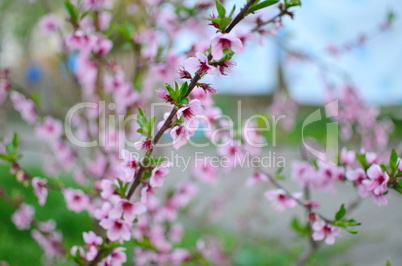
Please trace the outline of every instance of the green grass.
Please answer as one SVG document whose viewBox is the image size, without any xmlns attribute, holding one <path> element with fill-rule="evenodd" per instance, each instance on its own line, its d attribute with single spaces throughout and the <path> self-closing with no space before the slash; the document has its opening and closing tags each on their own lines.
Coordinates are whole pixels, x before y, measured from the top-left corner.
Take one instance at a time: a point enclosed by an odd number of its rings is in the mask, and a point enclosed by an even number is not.
<svg viewBox="0 0 402 266">
<path fill-rule="evenodd" d="M 77 214 L 66 209 L 64 199 L 60 192 L 54 191 L 50 191 L 46 205 L 42 208 L 37 204 L 37 200 L 32 191 L 32 187 L 26 188 L 15 180 L 15 178 L 8 173 L 8 166 L 0 165 L 0 187 L 4 188 L 8 195 L 16 196 L 17 195 L 24 195 L 27 202 L 35 207 L 36 218 L 40 221 L 46 221 L 53 218 L 57 224 L 57 229 L 63 232 L 64 242 L 68 248 L 73 245 L 82 243 L 82 231 L 87 231 L 91 229 L 93 223 L 87 214 L 83 213 Z M 35 240 L 31 238 L 29 230 L 19 231 L 11 221 L 11 215 L 15 210 L 10 206 L 0 199 L 0 212 L 1 216 L 0 223 L 0 259 L 8 262 L 12 265 L 41 265 L 41 259 L 43 252 Z M 31 174 L 41 176 L 39 171 L 32 169 Z"/>
</svg>

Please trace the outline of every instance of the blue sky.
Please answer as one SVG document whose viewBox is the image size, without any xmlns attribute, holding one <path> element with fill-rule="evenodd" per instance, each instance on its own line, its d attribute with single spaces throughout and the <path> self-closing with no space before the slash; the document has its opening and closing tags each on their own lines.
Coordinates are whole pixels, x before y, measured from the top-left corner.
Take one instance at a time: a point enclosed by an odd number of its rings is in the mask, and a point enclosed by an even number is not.
<svg viewBox="0 0 402 266">
<path fill-rule="evenodd" d="M 302 0 L 303 8 L 295 8 L 296 20 L 285 20 L 285 29 L 281 32 L 281 36 L 292 36 L 286 39 L 289 46 L 317 56 L 329 64 L 334 65 L 350 75 L 352 81 L 361 92 L 368 103 L 381 105 L 402 104 L 402 76 L 401 72 L 402 46 L 402 21 L 397 18 L 402 15 L 402 6 L 400 0 L 326 0 Z M 232 75 L 214 80 L 221 92 L 240 94 L 265 94 L 274 89 L 277 83 L 275 66 L 276 66 L 280 49 L 276 43 L 275 38 L 270 38 L 265 41 L 263 46 L 252 44 L 243 54 L 236 56 L 237 66 Z M 317 67 L 313 65 L 304 64 L 292 64 L 287 69 L 287 75 L 291 92 L 300 102 L 313 104 L 323 102 L 325 98 L 324 88 Z M 353 39 L 361 32 L 371 31 L 382 22 L 391 8 L 397 16 L 394 28 L 388 32 L 383 33 L 372 39 L 362 48 L 357 49 L 345 55 L 335 59 L 327 55 L 324 49 L 328 44 L 341 44 Z M 334 74 L 330 79 L 333 83 L 339 85 L 342 81 Z M 227 6 L 231 7 L 233 2 L 243 3 L 244 1 L 228 1 Z"/>
</svg>

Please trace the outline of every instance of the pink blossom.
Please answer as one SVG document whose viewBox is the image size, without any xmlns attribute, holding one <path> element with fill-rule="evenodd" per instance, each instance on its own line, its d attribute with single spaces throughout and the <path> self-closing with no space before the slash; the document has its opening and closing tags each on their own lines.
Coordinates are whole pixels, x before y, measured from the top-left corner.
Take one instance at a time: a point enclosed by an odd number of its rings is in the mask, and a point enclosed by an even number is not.
<svg viewBox="0 0 402 266">
<path fill-rule="evenodd" d="M 175 207 L 183 207 L 187 205 L 193 198 L 195 196 L 197 192 L 197 188 L 193 183 L 187 182 L 181 182 L 176 186 L 176 190 L 169 203 L 170 204 Z"/>
<path fill-rule="evenodd" d="M 185 60 L 183 64 L 184 68 L 191 74 L 195 74 L 198 71 L 199 74 L 202 75 L 206 73 L 213 75 L 217 69 L 209 64 L 207 56 L 199 52 L 196 53 L 197 58 L 193 57 L 191 57 Z"/>
<path fill-rule="evenodd" d="M 109 202 L 104 202 L 101 207 L 94 210 L 94 217 L 98 220 L 102 220 L 108 218 L 110 212 L 112 208 L 112 204 Z"/>
<path fill-rule="evenodd" d="M 93 52 L 95 53 L 103 56 L 109 53 L 113 46 L 113 42 L 105 37 L 101 35 L 97 35 L 93 45 Z"/>
<path fill-rule="evenodd" d="M 37 118 L 37 111 L 34 102 L 30 100 L 25 98 L 25 96 L 18 92 L 14 91 L 13 90 L 10 94 L 10 98 L 13 104 L 15 110 L 17 110 L 20 114 L 23 120 L 30 124 L 34 124 L 36 122 Z"/>
<path fill-rule="evenodd" d="M 148 152 L 149 151 L 153 149 L 154 147 L 152 141 L 153 140 L 146 140 L 144 141 L 135 142 L 134 144 L 134 148 L 136 148 L 138 150 L 144 150 Z"/>
<path fill-rule="evenodd" d="M 111 253 L 105 258 L 101 261 L 99 265 L 102 266 L 119 266 L 123 265 L 123 263 L 127 261 L 127 258 L 125 253 L 126 249 L 127 248 L 122 247 L 118 247 L 118 248 L 113 249 Z"/>
<path fill-rule="evenodd" d="M 182 239 L 183 235 L 183 226 L 180 224 L 176 223 L 170 227 L 169 234 L 168 234 L 171 241 L 177 243 Z"/>
<path fill-rule="evenodd" d="M 189 104 L 185 105 L 178 110 L 177 113 L 177 117 L 180 118 L 181 118 L 183 115 L 185 119 L 190 119 L 197 115 L 200 115 L 204 113 L 204 109 L 202 107 L 201 103 L 198 99 L 194 99 L 190 101 Z"/>
<path fill-rule="evenodd" d="M 85 9 L 92 9 L 96 11 L 100 11 L 104 9 L 111 9 L 113 6 L 113 0 L 83 0 L 82 3 L 82 4 Z"/>
<path fill-rule="evenodd" d="M 143 204 L 138 202 L 134 203 L 132 203 L 125 199 L 120 199 L 122 200 L 117 201 L 112 210 L 110 211 L 109 216 L 110 219 L 118 219 L 122 217 L 123 217 L 125 221 L 132 223 L 136 217 L 146 212 L 146 208 Z"/>
<path fill-rule="evenodd" d="M 212 165 L 211 160 L 211 159 L 207 157 L 200 160 L 196 160 L 195 165 L 192 171 L 194 176 L 203 181 L 210 184 L 216 184 L 218 175 L 218 169 L 216 166 Z"/>
<path fill-rule="evenodd" d="M 364 180 L 363 182 L 371 192 L 372 190 L 375 195 L 379 195 L 385 193 L 387 190 L 387 186 L 389 179 L 389 177 L 387 173 L 383 171 L 379 165 L 373 165 L 368 168 L 367 172 L 367 176 L 370 180 Z"/>
<path fill-rule="evenodd" d="M 112 14 L 109 12 L 101 12 L 98 17 L 99 22 L 99 26 L 101 30 L 105 30 L 109 28 L 110 27 L 110 23 L 112 19 Z"/>
<path fill-rule="evenodd" d="M 35 212 L 34 208 L 30 205 L 23 203 L 19 206 L 19 208 L 14 213 L 11 218 L 16 227 L 20 230 L 25 230 L 29 229 L 34 218 L 34 212 Z"/>
<path fill-rule="evenodd" d="M 39 24 L 41 29 L 45 34 L 49 34 L 55 32 L 60 29 L 61 24 L 59 18 L 53 14 L 50 13 L 44 16 L 39 20 Z"/>
<path fill-rule="evenodd" d="M 44 251 L 47 258 L 51 258 L 57 256 L 61 257 L 65 255 L 65 252 L 62 246 L 62 236 L 60 232 L 52 232 L 44 234 L 39 231 L 35 229 L 31 231 L 31 235 L 33 239 L 35 239 Z"/>
<path fill-rule="evenodd" d="M 267 182 L 269 180 L 267 176 L 263 173 L 257 172 L 256 171 L 253 175 L 246 180 L 246 186 L 249 187 L 261 182 Z"/>
<path fill-rule="evenodd" d="M 376 153 L 372 152 L 366 152 L 365 155 L 366 160 L 368 165 L 372 165 L 373 164 L 378 163 L 378 157 Z"/>
<path fill-rule="evenodd" d="M 110 93 L 114 93 L 123 90 L 125 86 L 127 86 L 125 79 L 125 75 L 123 71 L 119 70 L 118 72 L 113 75 L 107 74 L 105 74 L 104 79 L 104 86 L 105 92 Z"/>
<path fill-rule="evenodd" d="M 187 122 L 183 124 L 179 125 L 176 126 L 172 128 L 170 134 L 173 140 L 173 148 L 178 149 L 182 146 L 186 144 L 189 138 L 194 135 L 194 131 L 198 128 L 199 123 L 197 119 L 192 119 Z"/>
<path fill-rule="evenodd" d="M 291 165 L 291 178 L 296 181 L 299 182 L 302 187 L 307 187 L 310 183 L 312 178 L 316 175 L 316 171 L 313 166 L 308 163 L 309 162 L 299 161 L 293 161 Z"/>
<path fill-rule="evenodd" d="M 101 237 L 96 235 L 93 231 L 88 231 L 90 232 L 83 232 L 83 238 L 85 243 L 90 246 L 92 245 L 97 246 L 97 245 L 101 245 L 103 241 Z"/>
<path fill-rule="evenodd" d="M 119 174 L 119 179 L 125 182 L 130 182 L 133 180 L 135 171 L 139 167 L 139 163 L 133 155 L 127 150 L 122 150 L 121 153 L 121 157 L 123 160 L 118 170 Z"/>
<path fill-rule="evenodd" d="M 370 192 L 367 187 L 368 186 L 364 185 L 363 181 L 367 179 L 366 174 L 364 170 L 360 168 L 356 168 L 358 169 L 350 169 L 346 171 L 346 176 L 347 180 L 354 182 L 357 186 L 358 188 L 358 192 L 360 196 L 360 197 L 365 198 L 369 196 Z"/>
<path fill-rule="evenodd" d="M 39 137 L 46 140 L 51 141 L 57 140 L 62 135 L 63 131 L 62 125 L 60 121 L 54 119 L 54 118 L 48 116 L 46 117 L 45 117 L 42 123 L 35 128 L 35 134 Z"/>
<path fill-rule="evenodd" d="M 78 50 L 89 51 L 91 46 L 92 40 L 90 37 L 80 30 L 76 30 L 68 36 L 65 40 L 66 46 L 71 50 Z M 83 67 L 85 65 L 79 64 Z M 87 75 L 88 73 L 89 72 L 84 73 Z"/>
<path fill-rule="evenodd" d="M 215 88 L 211 87 L 211 85 L 206 83 L 202 83 L 197 86 L 203 89 L 205 94 L 216 94 L 217 90 Z"/>
<path fill-rule="evenodd" d="M 105 199 L 109 199 L 113 196 L 117 194 L 113 186 L 113 182 L 109 180 L 105 179 L 102 179 L 100 185 L 102 190 L 101 195 L 102 198 Z"/>
<path fill-rule="evenodd" d="M 373 195 L 372 199 L 377 205 L 382 206 L 387 205 L 387 199 L 384 194 L 388 191 L 387 186 L 389 179 L 389 177 L 387 173 L 383 171 L 379 165 L 373 164 L 375 165 L 370 166 L 368 170 L 367 171 L 367 175 L 368 179 L 367 179 L 362 182 L 365 186 L 367 190 L 373 193 Z"/>
<path fill-rule="evenodd" d="M 311 235 L 315 241 L 320 241 L 324 239 L 325 237 L 325 243 L 329 245 L 331 245 L 335 243 L 335 237 L 339 236 L 340 232 L 338 228 L 330 224 L 326 224 L 325 222 L 321 221 L 317 221 L 313 223 L 312 228 L 315 232 Z"/>
<path fill-rule="evenodd" d="M 154 189 L 149 185 L 144 186 L 141 190 L 141 197 L 140 202 L 143 204 L 147 204 L 148 206 L 148 199 L 150 195 L 151 197 L 154 193 Z"/>
<path fill-rule="evenodd" d="M 43 206 L 45 203 L 47 198 L 48 192 L 47 185 L 46 187 L 47 181 L 48 180 L 37 177 L 34 177 L 32 180 L 32 187 L 33 185 L 35 195 L 38 197 L 39 205 Z"/>
<path fill-rule="evenodd" d="M 351 166 L 354 162 L 356 156 L 354 151 L 347 151 L 346 148 L 343 148 L 341 151 L 340 157 L 340 161 L 343 165 L 344 164 Z"/>
<path fill-rule="evenodd" d="M 163 252 L 166 252 L 170 250 L 171 249 L 171 245 L 167 240 L 165 234 L 165 229 L 163 226 L 159 225 L 152 225 L 150 229 L 148 234 L 151 242 L 157 249 Z"/>
<path fill-rule="evenodd" d="M 226 168 L 226 170 L 233 168 L 241 160 L 244 155 L 240 142 L 236 140 L 237 141 L 231 141 L 222 146 L 217 149 L 218 154 L 228 160 L 228 164 L 226 164 L 222 166 Z"/>
<path fill-rule="evenodd" d="M 49 220 L 45 222 L 38 222 L 37 225 L 38 228 L 41 232 L 48 233 L 54 232 L 56 228 L 56 222 L 53 220 Z"/>
<path fill-rule="evenodd" d="M 89 231 L 91 232 L 83 232 L 83 235 L 84 241 L 88 246 L 88 253 L 86 254 L 86 258 L 88 261 L 92 261 L 96 256 L 98 254 L 98 250 L 96 246 L 100 245 L 103 243 L 103 239 L 95 234 L 93 231 Z"/>
<path fill-rule="evenodd" d="M 211 53 L 213 57 L 214 60 L 218 60 L 222 58 L 224 55 L 224 50 L 226 49 L 231 50 L 234 52 L 239 52 L 243 49 L 243 45 L 240 39 L 234 36 L 229 33 L 225 33 L 223 34 L 219 32 L 211 41 Z"/>
<path fill-rule="evenodd" d="M 314 175 L 312 179 L 311 177 L 310 183 L 311 187 L 312 187 L 319 190 L 334 191 L 335 191 L 335 182 L 344 179 L 344 169 L 340 167 L 332 165 L 326 162 L 319 160 L 318 163 L 318 169 L 316 175 Z"/>
<path fill-rule="evenodd" d="M 83 258 L 85 257 L 85 252 L 83 248 L 83 247 L 76 245 L 74 245 L 70 250 L 70 254 L 75 257 L 77 254 L 78 253 L 82 259 Z"/>
<path fill-rule="evenodd" d="M 290 197 L 284 190 L 280 189 L 276 189 L 274 190 L 266 191 L 264 194 L 267 200 L 271 201 L 272 207 L 277 210 L 281 212 L 288 208 L 292 208 L 296 206 L 297 206 L 297 202 L 298 201 L 294 200 L 301 197 L 301 193 L 293 193 Z"/>
<path fill-rule="evenodd" d="M 31 231 L 31 235 L 33 239 L 35 239 L 44 251 L 47 258 L 52 258 L 56 256 L 57 256 L 61 257 L 65 255 L 65 252 L 62 246 L 62 236 L 60 232 L 53 232 L 45 234 L 44 234 L 39 231 L 35 229 Z"/>
<path fill-rule="evenodd" d="M 72 150 L 68 145 L 66 141 L 58 140 L 52 143 L 52 147 L 53 151 L 63 168 L 70 171 L 75 161 L 75 157 L 74 154 Z"/>
<path fill-rule="evenodd" d="M 164 90 L 156 90 L 156 93 L 157 97 L 162 99 L 166 102 L 174 103 L 173 102 L 173 98 Z"/>
<path fill-rule="evenodd" d="M 102 178 L 105 173 L 106 168 L 108 163 L 108 158 L 107 160 L 106 155 L 101 152 L 97 152 L 95 155 L 95 158 L 91 161 L 87 163 L 86 170 L 89 174 L 93 176 L 98 178 Z"/>
<path fill-rule="evenodd" d="M 122 243 L 131 239 L 131 228 L 129 223 L 121 219 L 104 219 L 100 221 L 99 225 L 103 227 L 103 228 L 107 230 L 107 236 L 109 240 L 114 241 L 118 240 Z"/>
<path fill-rule="evenodd" d="M 173 250 L 170 255 L 170 263 L 172 263 L 174 265 L 181 265 L 191 258 L 191 255 L 189 251 L 183 248 L 177 248 Z"/>
<path fill-rule="evenodd" d="M 169 169 L 168 168 L 161 165 L 162 166 L 155 167 L 152 171 L 152 172 L 151 176 L 149 180 L 150 186 L 154 188 L 158 187 L 162 187 L 164 182 L 164 178 L 168 175 L 169 171 Z"/>
<path fill-rule="evenodd" d="M 67 188 L 63 190 L 63 194 L 66 202 L 67 204 L 67 209 L 68 209 L 77 213 L 87 209 L 89 205 L 90 201 L 89 196 L 85 194 L 82 190 L 69 188 Z"/>
</svg>

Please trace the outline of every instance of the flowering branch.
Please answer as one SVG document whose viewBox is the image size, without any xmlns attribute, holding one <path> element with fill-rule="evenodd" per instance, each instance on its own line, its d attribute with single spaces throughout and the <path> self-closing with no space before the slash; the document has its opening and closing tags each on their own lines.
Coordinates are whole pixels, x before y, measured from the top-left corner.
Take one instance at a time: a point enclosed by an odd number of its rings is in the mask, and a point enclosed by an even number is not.
<svg viewBox="0 0 402 266">
<path fill-rule="evenodd" d="M 267 176 L 269 180 L 275 187 L 280 189 L 284 191 L 287 197 L 291 198 L 297 202 L 299 206 L 303 207 L 304 208 L 309 212 L 313 212 L 328 224 L 332 224 L 333 222 L 334 221 L 317 212 L 313 210 L 313 206 L 310 205 L 312 204 L 308 204 L 299 199 L 300 198 L 295 197 L 286 189 L 271 175 L 261 170 L 261 172 Z"/>
<path fill-rule="evenodd" d="M 238 14 L 227 27 L 223 32 L 226 33 L 230 33 L 233 28 L 248 14 L 249 9 L 257 0 L 250 0 L 241 10 Z M 168 117 L 153 139 L 154 146 L 159 140 L 166 130 L 170 128 L 173 120 L 179 109 L 177 106 L 174 106 Z M 130 199 L 138 186 L 141 182 L 142 175 L 145 170 L 145 168 L 142 164 L 139 169 L 134 176 L 134 181 L 127 194 L 126 198 Z M 187 93 L 184 96 L 184 98 L 188 96 L 197 85 L 199 81 L 202 77 L 201 71 L 197 71 L 195 75 L 191 80 L 190 84 L 189 84 Z M 212 53 L 210 53 L 207 58 L 208 64 L 213 58 Z M 152 153 L 154 149 L 150 149 L 147 153 L 145 157 L 149 157 Z M 271 23 L 270 21 L 265 24 Z"/>
</svg>

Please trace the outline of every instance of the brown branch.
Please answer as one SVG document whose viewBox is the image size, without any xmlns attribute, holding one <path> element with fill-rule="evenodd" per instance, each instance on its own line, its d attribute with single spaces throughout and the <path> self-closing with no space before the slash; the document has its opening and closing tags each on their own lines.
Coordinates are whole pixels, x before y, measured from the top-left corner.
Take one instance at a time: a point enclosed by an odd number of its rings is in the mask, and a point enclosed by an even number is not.
<svg viewBox="0 0 402 266">
<path fill-rule="evenodd" d="M 248 11 L 251 6 L 257 1 L 255 0 L 251 0 L 246 3 L 246 4 L 240 11 L 236 17 L 233 20 L 227 28 L 225 29 L 224 33 L 228 33 L 242 20 L 248 15 Z"/>
<path fill-rule="evenodd" d="M 170 128 L 173 120 L 178 110 L 178 106 L 174 106 L 168 117 L 160 129 L 155 136 L 153 140 L 153 144 L 156 145 L 166 130 Z M 250 6 L 256 2 L 256 0 L 249 0 L 239 13 L 223 32 L 226 33 L 230 33 L 233 28 L 245 17 Z M 142 164 L 139 169 L 134 176 L 134 181 L 127 194 L 127 199 L 130 199 L 141 182 L 142 175 L 145 170 L 145 168 Z M 188 96 L 196 86 L 199 81 L 203 76 L 197 72 L 191 80 L 189 86 L 188 91 L 184 97 Z M 148 157 L 152 154 L 153 150 L 150 150 L 147 154 Z M 212 56 L 213 55 L 209 54 L 208 61 L 212 60 Z"/>
</svg>

